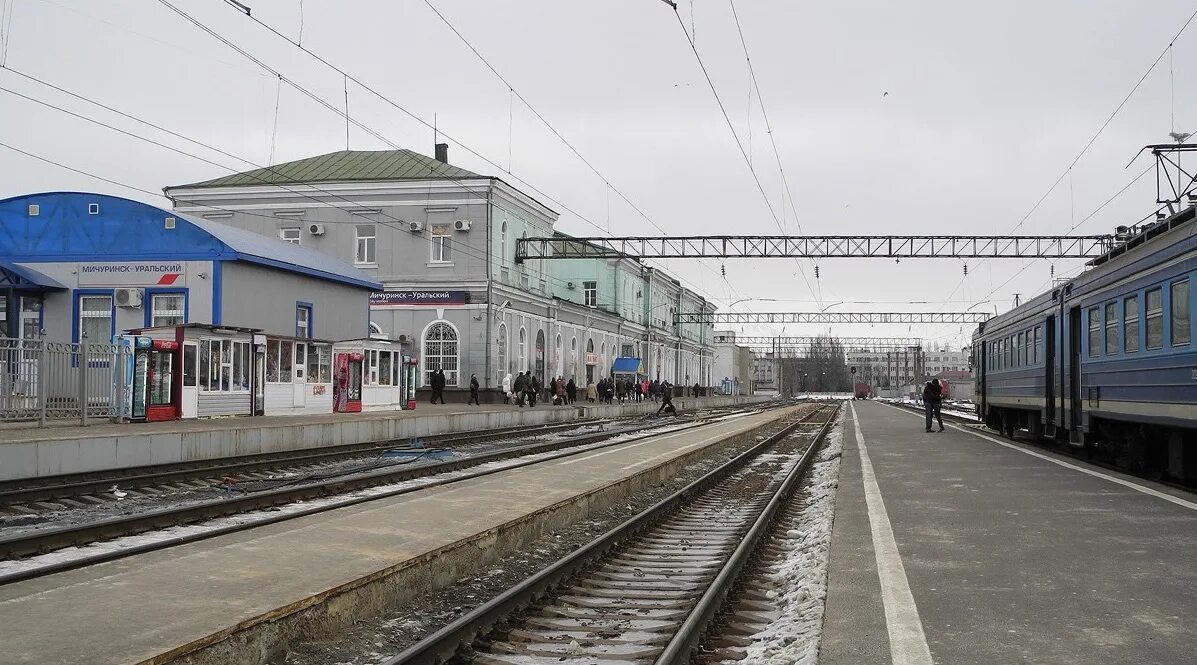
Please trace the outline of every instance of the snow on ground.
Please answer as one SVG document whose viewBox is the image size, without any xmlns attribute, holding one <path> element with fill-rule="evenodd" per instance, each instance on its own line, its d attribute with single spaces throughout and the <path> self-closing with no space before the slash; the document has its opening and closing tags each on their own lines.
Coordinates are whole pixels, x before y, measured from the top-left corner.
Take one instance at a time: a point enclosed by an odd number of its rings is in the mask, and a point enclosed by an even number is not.
<svg viewBox="0 0 1197 665">
<path fill-rule="evenodd" d="M 828 561 L 836 492 L 838 486 L 840 459 L 843 448 L 843 415 L 828 434 L 827 443 L 812 464 L 804 509 L 779 542 L 790 553 L 788 557 L 772 565 L 768 573 L 770 580 L 776 584 L 773 601 L 777 606 L 780 616 L 761 632 L 751 638 L 753 642 L 746 650 L 746 656 L 740 665 L 813 665 L 817 662 L 825 605 Z"/>
</svg>

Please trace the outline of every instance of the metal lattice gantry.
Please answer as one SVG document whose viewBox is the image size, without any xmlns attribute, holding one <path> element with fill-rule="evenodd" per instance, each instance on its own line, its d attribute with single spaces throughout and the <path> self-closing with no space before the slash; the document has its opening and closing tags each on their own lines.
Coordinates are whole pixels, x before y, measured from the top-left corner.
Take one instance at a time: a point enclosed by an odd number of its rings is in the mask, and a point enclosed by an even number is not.
<svg viewBox="0 0 1197 665">
<path fill-rule="evenodd" d="M 833 342 L 848 350 L 866 349 L 901 349 L 922 346 L 922 338 L 912 337 L 854 337 L 820 336 L 753 336 L 730 334 L 716 334 L 712 340 L 716 343 L 731 343 L 753 347 L 806 347 Z"/>
<path fill-rule="evenodd" d="M 983 312 L 925 312 L 679 312 L 674 317 L 674 323 L 749 324 L 887 324 L 975 324 L 984 322 L 994 315 Z"/>
<path fill-rule="evenodd" d="M 555 237 L 536 237 L 517 240 L 516 262 L 534 259 L 624 258 L 645 259 L 705 258 L 1008 258 L 1094 259 L 1105 254 L 1115 245 L 1113 235 L 974 236 L 954 235 L 886 236 L 814 236 L 777 235 L 773 236 Z"/>
</svg>

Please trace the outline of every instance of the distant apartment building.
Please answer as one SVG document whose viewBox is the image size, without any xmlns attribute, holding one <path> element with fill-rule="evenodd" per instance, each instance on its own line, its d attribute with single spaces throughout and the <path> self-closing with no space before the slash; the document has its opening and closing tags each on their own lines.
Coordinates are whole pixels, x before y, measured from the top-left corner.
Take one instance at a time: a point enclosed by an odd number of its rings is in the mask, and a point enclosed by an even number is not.
<svg viewBox="0 0 1197 665">
<path fill-rule="evenodd" d="M 384 287 L 371 296 L 368 326 L 373 335 L 403 341 L 419 359 L 423 385 L 435 370 L 444 370 L 449 387 L 467 387 L 473 374 L 484 388 L 498 387 L 506 374 L 530 370 L 544 381 L 559 376 L 585 383 L 608 374 L 615 357 L 638 357 L 645 376 L 684 385 L 712 386 L 712 325 L 675 325 L 673 315 L 679 311 L 712 312 L 714 307 L 666 273 L 633 260 L 578 259 L 514 261 L 519 238 L 553 236 L 557 212 L 499 178 L 479 174 L 448 164 L 447 145 L 438 144 L 433 158 L 409 150 L 341 151 L 164 190 L 177 210 L 281 239 L 334 256 L 360 269 Z"/>
</svg>

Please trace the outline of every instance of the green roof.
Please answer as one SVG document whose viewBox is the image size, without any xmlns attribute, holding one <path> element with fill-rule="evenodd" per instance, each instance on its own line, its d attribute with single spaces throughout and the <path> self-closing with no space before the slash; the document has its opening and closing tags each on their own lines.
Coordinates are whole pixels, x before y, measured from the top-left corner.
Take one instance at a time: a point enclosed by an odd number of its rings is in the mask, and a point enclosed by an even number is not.
<svg viewBox="0 0 1197 665">
<path fill-rule="evenodd" d="M 167 192 L 172 189 L 265 185 L 285 185 L 341 181 L 447 180 L 471 179 L 486 177 L 461 168 L 446 164 L 410 150 L 401 149 L 382 151 L 339 151 L 200 182 L 166 188 Z"/>
</svg>

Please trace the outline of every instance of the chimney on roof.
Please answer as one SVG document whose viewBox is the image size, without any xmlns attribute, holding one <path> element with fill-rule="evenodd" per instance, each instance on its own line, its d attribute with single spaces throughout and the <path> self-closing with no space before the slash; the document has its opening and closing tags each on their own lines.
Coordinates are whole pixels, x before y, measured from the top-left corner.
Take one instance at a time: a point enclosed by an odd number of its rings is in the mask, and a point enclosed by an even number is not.
<svg viewBox="0 0 1197 665">
<path fill-rule="evenodd" d="M 435 159 L 441 163 L 448 164 L 448 143 L 437 143 L 435 146 Z"/>
</svg>

